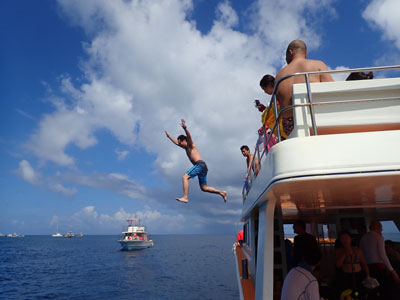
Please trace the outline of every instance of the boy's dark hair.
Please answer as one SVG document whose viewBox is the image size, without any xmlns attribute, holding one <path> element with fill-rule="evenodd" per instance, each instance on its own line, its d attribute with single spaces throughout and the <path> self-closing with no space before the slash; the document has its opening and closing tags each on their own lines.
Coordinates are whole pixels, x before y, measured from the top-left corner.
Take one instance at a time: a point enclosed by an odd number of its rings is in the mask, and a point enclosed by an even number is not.
<svg viewBox="0 0 400 300">
<path fill-rule="evenodd" d="M 242 145 L 244 146 L 241 146 L 240 150 L 243 151 L 244 148 L 246 150 L 249 151 L 249 147 L 246 145 Z"/>
<path fill-rule="evenodd" d="M 266 75 L 261 79 L 260 83 L 260 87 L 262 88 L 266 88 L 267 86 L 271 86 L 273 87 L 275 83 L 275 79 L 274 76 L 268 74 Z"/>
<path fill-rule="evenodd" d="M 311 266 L 317 266 L 320 261 L 322 257 L 322 255 L 321 250 L 317 247 L 309 248 L 305 247 L 304 252 L 304 261 Z"/>
<path fill-rule="evenodd" d="M 179 141 L 187 141 L 187 137 L 184 135 L 179 135 L 177 139 Z"/>
<path fill-rule="evenodd" d="M 349 75 L 346 79 L 346 81 L 354 80 L 358 80 L 373 79 L 373 73 L 372 71 L 368 73 L 360 72 L 354 72 Z"/>
</svg>

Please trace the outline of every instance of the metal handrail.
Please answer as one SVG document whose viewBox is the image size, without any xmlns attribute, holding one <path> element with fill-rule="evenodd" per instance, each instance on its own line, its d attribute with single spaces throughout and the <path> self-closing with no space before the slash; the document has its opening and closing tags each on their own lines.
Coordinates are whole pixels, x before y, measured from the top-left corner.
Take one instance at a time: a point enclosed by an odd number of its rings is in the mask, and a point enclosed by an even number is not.
<svg viewBox="0 0 400 300">
<path fill-rule="evenodd" d="M 273 102 L 274 106 L 274 111 L 275 123 L 271 131 L 272 133 L 267 139 L 267 133 L 265 127 L 265 123 L 263 124 L 264 142 L 264 148 L 261 154 L 259 152 L 259 147 L 258 143 L 254 153 L 258 157 L 259 165 L 261 165 L 261 161 L 264 155 L 268 154 L 268 145 L 276 129 L 278 142 L 281 142 L 281 138 L 279 122 L 282 116 L 283 112 L 294 109 L 296 107 L 309 107 L 312 126 L 314 135 L 318 135 L 315 117 L 314 106 L 344 104 L 353 103 L 385 101 L 396 100 L 400 100 L 400 97 L 377 98 L 356 100 L 351 99 L 347 100 L 313 103 L 309 77 L 309 75 L 326 74 L 333 74 L 346 73 L 370 71 L 377 71 L 400 70 L 400 65 L 393 65 L 391 66 L 357 68 L 338 70 L 316 71 L 308 72 L 300 72 L 287 75 L 279 79 L 275 84 L 270 102 L 267 108 L 266 120 L 268 117 Z M 277 89 L 280 83 L 285 80 L 295 76 L 305 76 L 305 82 L 307 90 L 307 103 L 291 105 L 283 108 L 278 112 L 276 94 Z M 248 188 L 246 192 L 243 186 L 242 194 L 244 202 L 254 180 L 253 167 L 255 168 L 255 160 L 253 160 L 253 166 L 251 167 L 248 182 Z"/>
</svg>

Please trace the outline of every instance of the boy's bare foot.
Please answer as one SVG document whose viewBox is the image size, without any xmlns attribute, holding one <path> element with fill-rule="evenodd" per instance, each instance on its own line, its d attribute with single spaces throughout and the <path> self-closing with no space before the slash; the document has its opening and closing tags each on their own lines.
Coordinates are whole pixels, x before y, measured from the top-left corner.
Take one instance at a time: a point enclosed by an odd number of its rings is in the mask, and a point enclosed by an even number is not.
<svg viewBox="0 0 400 300">
<path fill-rule="evenodd" d="M 183 197 L 181 198 L 176 198 L 176 200 L 184 203 L 188 203 L 188 199 Z"/>
<path fill-rule="evenodd" d="M 223 197 L 225 204 L 227 201 L 227 193 L 228 192 L 225 191 L 221 192 L 221 194 L 222 198 Z"/>
</svg>

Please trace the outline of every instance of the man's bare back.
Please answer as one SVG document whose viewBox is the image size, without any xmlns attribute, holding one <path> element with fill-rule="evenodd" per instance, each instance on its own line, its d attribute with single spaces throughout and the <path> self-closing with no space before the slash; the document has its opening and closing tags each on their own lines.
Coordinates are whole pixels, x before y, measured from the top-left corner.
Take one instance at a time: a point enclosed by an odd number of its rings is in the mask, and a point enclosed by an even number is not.
<svg viewBox="0 0 400 300">
<path fill-rule="evenodd" d="M 286 53 L 288 65 L 281 69 L 276 77 L 276 81 L 290 74 L 301 72 L 324 71 L 328 70 L 328 69 L 325 63 L 319 60 L 306 59 L 307 54 L 304 42 L 300 41 L 292 41 L 289 45 Z M 293 76 L 281 82 L 277 90 L 277 99 L 279 100 L 281 109 L 286 107 L 292 104 L 292 85 L 298 83 L 305 83 L 305 76 Z M 321 74 L 319 75 L 310 75 L 310 82 L 320 82 L 333 81 L 332 77 L 328 74 Z M 283 118 L 288 118 L 293 117 L 293 110 L 288 110 L 283 113 Z M 299 45 L 304 45 L 304 52 L 302 47 L 296 48 L 291 46 L 292 44 L 296 45 L 296 43 Z"/>
</svg>

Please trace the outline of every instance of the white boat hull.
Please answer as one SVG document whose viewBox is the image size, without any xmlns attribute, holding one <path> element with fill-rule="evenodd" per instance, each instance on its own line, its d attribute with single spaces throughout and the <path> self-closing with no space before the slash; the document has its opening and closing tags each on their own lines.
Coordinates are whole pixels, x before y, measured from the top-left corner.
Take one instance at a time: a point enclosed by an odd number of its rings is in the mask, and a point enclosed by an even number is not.
<svg viewBox="0 0 400 300">
<path fill-rule="evenodd" d="M 122 248 L 121 250 L 129 251 L 132 250 L 138 250 L 153 247 L 154 244 L 152 240 L 147 241 L 143 241 L 139 240 L 140 241 L 126 240 L 120 240 L 117 242 L 119 242 Z"/>
</svg>

